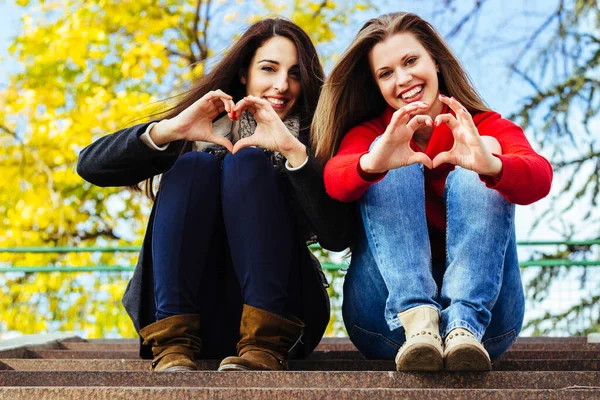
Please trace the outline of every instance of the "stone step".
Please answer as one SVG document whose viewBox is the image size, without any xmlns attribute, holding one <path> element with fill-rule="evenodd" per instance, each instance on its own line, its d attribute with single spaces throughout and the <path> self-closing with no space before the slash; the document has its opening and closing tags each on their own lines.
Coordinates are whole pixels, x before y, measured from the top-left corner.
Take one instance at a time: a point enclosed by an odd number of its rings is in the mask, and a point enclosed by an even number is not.
<svg viewBox="0 0 600 400">
<path fill-rule="evenodd" d="M 600 372 L 565 371 L 465 373 L 410 373 L 369 371 L 365 372 L 350 371 L 338 372 L 333 371 L 303 372 L 288 371 L 284 372 L 227 372 L 205 371 L 170 373 L 159 373 L 147 371 L 0 371 L 0 386 L 42 386 L 46 387 L 55 386 L 67 387 L 72 386 L 166 387 L 208 387 L 231 388 L 402 388 L 441 389 L 445 388 L 464 389 L 562 389 L 568 387 L 593 388 L 599 389 Z"/>
<path fill-rule="evenodd" d="M 574 351 L 600 351 L 600 343 L 589 344 L 585 343 L 564 343 L 558 342 L 556 343 L 515 343 L 509 351 L 520 350 L 531 350 Z M 107 342 L 103 343 L 91 342 L 60 342 L 58 348 L 66 350 L 80 350 L 91 351 L 95 350 L 116 351 L 138 351 L 139 343 L 113 343 Z M 327 351 L 342 352 L 357 351 L 353 345 L 346 345 L 348 349 L 338 349 L 339 345 L 331 348 L 327 345 L 317 347 L 316 351 Z"/>
<path fill-rule="evenodd" d="M 529 389 L 486 390 L 460 389 L 386 389 L 382 388 L 374 389 L 342 389 L 338 388 L 316 389 L 295 388 L 291 389 L 255 388 L 142 388 L 106 387 L 0 387 L 0 397 L 15 400 L 48 399 L 79 400 L 83 398 L 90 399 L 115 399 L 164 400 L 190 398 L 205 400 L 220 399 L 248 399 L 252 400 L 291 399 L 302 399 L 307 398 L 345 400 L 399 399 L 420 399 L 428 398 L 444 400 L 454 400 L 459 399 L 472 400 L 513 399 L 517 400 L 540 399 L 554 400 L 575 399 L 598 399 L 598 393 L 593 390 L 578 388 L 552 389 L 533 390 Z"/>
<path fill-rule="evenodd" d="M 25 356 L 20 356 L 17 358 L 60 359 L 139 359 L 139 351 L 125 350 L 120 351 L 104 350 L 34 350 L 28 349 Z M 561 359 L 570 360 L 593 359 L 600 359 L 600 350 L 596 351 L 528 350 L 510 350 L 500 358 L 504 360 L 542 359 L 555 360 Z M 317 351 L 312 353 L 309 358 L 311 360 L 320 360 L 343 359 L 360 361 L 364 359 L 361 354 L 355 351 L 348 352 L 340 351 L 335 351 L 321 352 Z M 14 357 L 5 355 L 1 358 L 12 358 Z"/>
<path fill-rule="evenodd" d="M 0 359 L 0 370 L 35 371 L 138 371 L 151 370 L 151 361 L 147 360 L 113 359 L 82 360 L 78 359 L 73 360 L 65 359 Z M 545 360 L 502 360 L 495 362 L 493 367 L 494 371 L 600 371 L 600 359 L 578 360 Z M 393 371 L 395 367 L 394 361 L 363 361 L 359 363 L 348 362 L 348 360 L 329 360 L 325 362 L 303 361 L 290 361 L 290 369 L 298 371 L 313 371 L 321 369 L 331 371 L 337 370 L 380 371 Z M 215 371 L 219 364 L 220 360 L 200 360 L 196 363 L 201 370 Z"/>
<path fill-rule="evenodd" d="M 512 351 L 509 351 L 503 355 L 499 358 L 503 360 L 511 359 L 509 360 L 522 359 L 545 359 L 556 360 L 561 359 L 565 360 L 582 359 L 600 359 L 600 351 L 568 351 L 536 350 L 516 350 Z"/>
</svg>

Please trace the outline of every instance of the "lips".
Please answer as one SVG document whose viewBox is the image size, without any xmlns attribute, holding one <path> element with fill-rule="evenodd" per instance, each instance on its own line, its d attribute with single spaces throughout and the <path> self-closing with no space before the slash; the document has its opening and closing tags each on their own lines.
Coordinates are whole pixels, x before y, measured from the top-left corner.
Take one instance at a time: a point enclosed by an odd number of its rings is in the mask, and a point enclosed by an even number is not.
<svg viewBox="0 0 600 400">
<path fill-rule="evenodd" d="M 417 85 L 404 91 L 400 94 L 401 99 L 404 100 L 408 100 L 416 96 L 422 92 L 424 88 L 424 85 Z"/>
<path fill-rule="evenodd" d="M 280 109 L 284 108 L 289 101 L 290 100 L 281 97 L 277 97 L 265 96 L 264 98 L 271 104 L 274 109 Z"/>
</svg>

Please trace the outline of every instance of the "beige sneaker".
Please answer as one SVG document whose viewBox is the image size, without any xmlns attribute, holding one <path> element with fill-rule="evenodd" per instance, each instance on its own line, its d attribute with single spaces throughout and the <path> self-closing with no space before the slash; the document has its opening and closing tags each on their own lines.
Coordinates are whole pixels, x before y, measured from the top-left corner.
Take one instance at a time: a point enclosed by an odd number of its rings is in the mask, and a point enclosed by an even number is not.
<svg viewBox="0 0 600 400">
<path fill-rule="evenodd" d="M 471 332 L 463 328 L 454 328 L 448 335 L 445 340 L 445 348 L 444 355 L 445 369 L 448 371 L 491 371 L 491 361 L 488 353 L 483 346 L 474 336 Z"/>
<path fill-rule="evenodd" d="M 442 340 L 439 331 L 439 313 L 436 308 L 429 306 L 420 306 L 405 311 L 398 314 L 401 323 L 405 330 L 406 341 L 399 350 L 395 359 L 397 371 L 440 371 L 443 367 L 443 357 Z"/>
</svg>

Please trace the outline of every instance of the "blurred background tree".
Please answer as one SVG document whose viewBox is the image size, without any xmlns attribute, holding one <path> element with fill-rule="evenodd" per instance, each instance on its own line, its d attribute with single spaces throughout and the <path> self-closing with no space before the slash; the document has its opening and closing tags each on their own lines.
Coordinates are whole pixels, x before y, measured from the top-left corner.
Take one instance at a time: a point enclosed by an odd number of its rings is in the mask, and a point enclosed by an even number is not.
<svg viewBox="0 0 600 400">
<path fill-rule="evenodd" d="M 0 92 L 0 211 L 4 218 L 0 230 L 0 247 L 29 246 L 110 246 L 141 243 L 150 204 L 140 193 L 120 188 L 99 188 L 83 181 L 74 171 L 79 151 L 98 137 L 145 119 L 166 105 L 160 102 L 186 90 L 192 80 L 201 77 L 208 62 L 217 58 L 241 27 L 267 14 L 284 14 L 303 27 L 317 44 L 333 40 L 337 26 L 346 24 L 346 17 L 369 7 L 369 0 L 336 3 L 324 1 L 259 2 L 195 0 L 84 1 L 78 0 L 31 1 L 21 0 L 16 3 L 23 8 L 22 27 L 9 50 L 23 68 L 10 77 L 8 87 Z M 130 337 L 134 332 L 119 303 L 126 284 L 122 275 L 97 275 L 92 286 L 89 276 L 54 272 L 50 274 L 5 274 L 0 291 L 2 329 L 30 333 L 56 329 L 84 331 L 92 338 L 117 333 Z M 135 255 L 70 253 L 66 254 L 2 254 L 1 262 L 15 266 L 52 265 L 135 264 Z"/>
</svg>

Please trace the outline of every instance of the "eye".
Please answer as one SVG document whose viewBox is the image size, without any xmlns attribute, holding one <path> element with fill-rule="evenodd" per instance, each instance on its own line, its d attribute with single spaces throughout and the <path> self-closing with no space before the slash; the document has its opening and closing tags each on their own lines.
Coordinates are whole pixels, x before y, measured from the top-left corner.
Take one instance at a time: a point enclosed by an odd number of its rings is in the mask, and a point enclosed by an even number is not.
<svg viewBox="0 0 600 400">
<path fill-rule="evenodd" d="M 269 72 L 275 72 L 275 70 L 272 66 L 266 65 L 262 67 L 261 66 L 261 70 Z"/>
<path fill-rule="evenodd" d="M 299 80 L 300 78 L 300 71 L 298 70 L 290 70 L 289 73 L 290 76 L 295 79 Z"/>
<path fill-rule="evenodd" d="M 391 77 L 392 72 L 390 71 L 383 71 L 383 72 L 379 74 L 379 79 L 385 79 L 389 77 L 390 75 Z"/>
<path fill-rule="evenodd" d="M 417 57 L 409 57 L 411 58 L 407 59 L 405 64 L 408 65 L 412 65 L 417 61 Z"/>
</svg>

